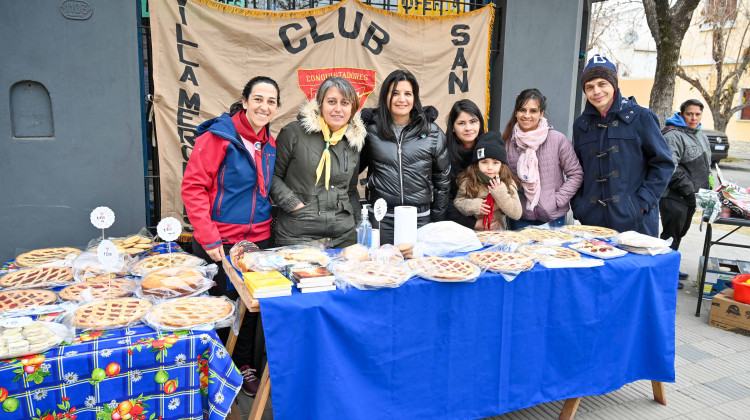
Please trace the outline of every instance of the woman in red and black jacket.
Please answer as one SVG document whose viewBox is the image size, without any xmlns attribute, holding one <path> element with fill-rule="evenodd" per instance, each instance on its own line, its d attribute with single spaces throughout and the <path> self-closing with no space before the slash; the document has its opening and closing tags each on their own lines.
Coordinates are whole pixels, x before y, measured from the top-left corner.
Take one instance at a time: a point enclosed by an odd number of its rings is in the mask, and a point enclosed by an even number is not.
<svg viewBox="0 0 750 420">
<path fill-rule="evenodd" d="M 271 231 L 271 205 L 268 198 L 276 154 L 275 141 L 270 133 L 269 124 L 280 106 L 280 92 L 277 83 L 268 77 L 260 76 L 251 79 L 243 89 L 241 101 L 232 105 L 230 113 L 204 122 L 198 128 L 198 136 L 185 170 L 182 185 L 182 197 L 190 222 L 194 228 L 193 249 L 194 254 L 205 259 L 219 262 L 219 272 L 214 279 L 216 286 L 209 290 L 210 295 L 225 296 L 235 300 L 238 296 L 236 290 L 227 291 L 227 276 L 221 268 L 221 262 L 233 244 L 243 240 L 252 241 L 261 248 L 267 248 Z M 257 320 L 244 319 L 233 358 L 246 378 L 243 388 L 248 394 L 254 394 L 252 372 L 244 372 L 252 367 L 261 368 L 260 362 L 252 363 L 252 359 L 258 359 L 262 354 L 263 346 L 253 345 Z M 228 335 L 228 329 L 218 331 L 220 338 L 225 342 Z"/>
</svg>

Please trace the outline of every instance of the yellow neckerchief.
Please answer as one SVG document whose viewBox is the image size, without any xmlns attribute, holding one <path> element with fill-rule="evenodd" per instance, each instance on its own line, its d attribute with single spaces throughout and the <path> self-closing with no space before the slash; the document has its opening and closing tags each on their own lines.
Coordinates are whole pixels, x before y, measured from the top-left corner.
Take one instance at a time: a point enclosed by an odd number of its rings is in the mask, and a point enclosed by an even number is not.
<svg viewBox="0 0 750 420">
<path fill-rule="evenodd" d="M 331 170 L 331 161 L 329 149 L 330 146 L 335 146 L 343 137 L 349 124 L 346 124 L 336 132 L 331 133 L 329 128 L 322 116 L 319 116 L 319 122 L 322 128 L 322 131 L 326 145 L 322 155 L 318 166 L 316 170 L 316 186 L 318 183 L 325 165 L 325 188 L 328 189 L 329 185 Z"/>
</svg>

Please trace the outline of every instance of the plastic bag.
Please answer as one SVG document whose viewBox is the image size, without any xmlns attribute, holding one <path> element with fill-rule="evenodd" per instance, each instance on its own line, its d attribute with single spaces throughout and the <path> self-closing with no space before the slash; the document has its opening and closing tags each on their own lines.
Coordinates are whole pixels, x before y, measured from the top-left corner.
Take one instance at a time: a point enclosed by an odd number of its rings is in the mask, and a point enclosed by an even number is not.
<svg viewBox="0 0 750 420">
<path fill-rule="evenodd" d="M 503 231 L 476 231 L 475 233 L 480 242 L 486 246 L 505 245 L 514 245 L 531 244 L 533 241 L 527 236 L 519 232 L 507 230 Z"/>
<path fill-rule="evenodd" d="M 713 223 L 718 218 L 721 213 L 721 207 L 719 198 L 717 192 L 711 190 L 701 189 L 696 194 L 696 202 L 699 207 L 703 208 L 703 215 L 708 217 L 708 223 Z"/>
<path fill-rule="evenodd" d="M 363 261 L 370 260 L 370 249 L 362 244 L 355 244 L 342 249 L 334 258 L 347 261 Z"/>
<path fill-rule="evenodd" d="M 58 300 L 58 296 L 54 291 L 38 289 L 16 289 L 14 290 L 6 290 L 0 291 L 0 317 L 24 316 L 69 310 L 72 305 L 66 305 Z"/>
<path fill-rule="evenodd" d="M 620 248 L 632 253 L 647 255 L 654 255 L 663 254 L 673 251 L 670 247 L 672 242 L 672 238 L 665 240 L 643 234 L 633 231 L 626 231 L 612 238 L 613 242 Z"/>
<path fill-rule="evenodd" d="M 188 266 L 168 267 L 151 271 L 142 278 L 140 285 L 136 292 L 137 297 L 150 300 L 155 303 L 165 299 L 178 298 L 192 296 L 196 296 L 206 291 L 215 285 L 213 279 L 219 270 L 216 264 L 210 264 L 210 265 L 194 267 Z"/>
<path fill-rule="evenodd" d="M 86 281 L 90 279 L 99 279 L 103 277 L 120 277 L 125 275 L 127 270 L 128 265 L 132 264 L 133 258 L 125 254 L 118 255 L 118 261 L 109 267 L 103 266 L 99 261 L 96 251 L 86 251 L 77 256 L 72 265 L 73 274 L 75 281 Z"/>
<path fill-rule="evenodd" d="M 106 330 L 120 328 L 138 324 L 152 306 L 152 303 L 145 299 L 131 298 L 117 298 L 98 300 L 83 304 L 76 308 L 67 312 L 62 318 L 63 322 L 67 325 L 82 330 Z"/>
<path fill-rule="evenodd" d="M 241 272 L 246 272 L 251 271 L 249 258 L 251 253 L 260 251 L 260 248 L 255 244 L 249 241 L 244 240 L 235 244 L 230 251 L 230 260 L 233 266 L 234 267 Z"/>
<path fill-rule="evenodd" d="M 414 274 L 424 279 L 441 282 L 474 282 L 480 275 L 482 271 L 478 266 L 462 258 L 432 257 L 420 257 L 408 261 L 407 264 Z"/>
<path fill-rule="evenodd" d="M 320 245 L 293 245 L 274 249 L 273 251 L 279 256 L 286 260 L 286 265 L 302 262 L 316 262 L 322 265 L 327 265 L 330 261 L 329 255 L 325 252 L 324 247 Z"/>
<path fill-rule="evenodd" d="M 80 303 L 103 299 L 125 297 L 131 296 L 138 288 L 138 283 L 134 278 L 118 277 L 113 278 L 103 277 L 102 278 L 76 283 L 66 287 L 57 293 L 61 300 Z"/>
<path fill-rule="evenodd" d="M 74 280 L 71 268 L 58 266 L 54 262 L 48 265 L 44 265 L 13 271 L 0 277 L 0 288 L 4 290 L 23 289 L 41 289 L 54 287 L 71 284 Z"/>
<path fill-rule="evenodd" d="M 620 233 L 613 229 L 598 226 L 588 225 L 566 225 L 561 228 L 563 232 L 580 238 L 589 239 L 599 238 L 604 239 L 610 238 Z"/>
<path fill-rule="evenodd" d="M 194 255 L 182 252 L 173 252 L 150 256 L 137 261 L 130 265 L 128 271 L 137 276 L 143 276 L 154 270 L 162 268 L 180 266 L 191 266 L 196 267 L 206 265 L 206 261 Z"/>
<path fill-rule="evenodd" d="M 18 318 L 8 318 L 0 320 L 0 334 L 2 338 L 0 342 L 0 359 L 19 358 L 24 356 L 43 353 L 58 346 L 63 342 L 72 342 L 75 334 L 73 329 L 57 323 L 33 321 L 30 317 L 22 317 Z M 37 364 L 32 357 L 24 367 L 33 370 L 39 369 L 42 359 Z"/>
<path fill-rule="evenodd" d="M 170 300 L 152 307 L 144 318 L 145 323 L 158 331 L 170 331 L 187 329 L 200 330 L 209 330 L 232 326 L 235 321 L 238 303 L 223 296 L 218 297 L 210 296 L 200 296 L 198 297 L 189 297 Z"/>
<path fill-rule="evenodd" d="M 627 251 L 612 246 L 604 241 L 597 239 L 586 239 L 568 245 L 568 247 L 577 251 L 580 253 L 602 259 L 609 259 L 621 257 L 627 255 Z"/>
<path fill-rule="evenodd" d="M 575 237 L 559 229 L 552 229 L 546 224 L 538 226 L 530 227 L 520 230 L 520 233 L 532 239 L 536 243 L 540 243 L 550 245 L 558 245 L 575 240 Z"/>
<path fill-rule="evenodd" d="M 18 253 L 13 263 L 20 268 L 28 268 L 40 266 L 48 266 L 71 267 L 73 259 L 82 252 L 79 248 L 65 247 L 59 247 L 55 248 L 47 248 L 32 250 Z"/>
<path fill-rule="evenodd" d="M 451 221 L 443 221 L 426 224 L 417 230 L 417 242 L 414 246 L 413 253 L 413 257 L 432 256 L 438 256 L 447 254 L 453 252 L 466 252 L 476 250 L 482 248 L 482 244 L 477 237 L 474 231 Z"/>
<path fill-rule="evenodd" d="M 576 251 L 565 247 L 541 244 L 535 245 L 523 245 L 518 247 L 517 252 L 530 257 L 539 263 L 539 264 L 548 268 L 574 268 L 599 266 L 603 265 L 603 261 L 598 259 L 582 258 L 580 254 Z"/>
<path fill-rule="evenodd" d="M 144 227 L 136 234 L 123 237 L 110 237 L 106 239 L 110 241 L 117 247 L 119 254 L 127 254 L 134 255 L 148 253 L 152 250 L 155 245 L 155 237 Z M 96 252 L 98 246 L 102 240 L 101 236 L 90 240 L 86 248 L 87 250 Z"/>
<path fill-rule="evenodd" d="M 531 258 L 525 255 L 519 253 L 504 251 L 499 247 L 494 247 L 487 250 L 474 252 L 468 254 L 467 259 L 478 266 L 484 271 L 502 274 L 507 281 L 512 281 L 521 273 L 532 269 L 536 262 Z"/>
<path fill-rule="evenodd" d="M 745 192 L 738 189 L 723 186 L 719 189 L 720 199 L 722 204 L 730 209 L 733 217 L 750 219 L 750 196 Z"/>
<path fill-rule="evenodd" d="M 335 283 L 339 289 L 345 289 L 350 286 L 362 290 L 371 290 L 383 288 L 394 288 L 399 287 L 407 281 L 412 275 L 411 270 L 404 264 L 383 263 L 375 261 L 353 261 L 349 262 L 340 262 L 332 264 L 328 267 L 335 276 Z"/>
</svg>

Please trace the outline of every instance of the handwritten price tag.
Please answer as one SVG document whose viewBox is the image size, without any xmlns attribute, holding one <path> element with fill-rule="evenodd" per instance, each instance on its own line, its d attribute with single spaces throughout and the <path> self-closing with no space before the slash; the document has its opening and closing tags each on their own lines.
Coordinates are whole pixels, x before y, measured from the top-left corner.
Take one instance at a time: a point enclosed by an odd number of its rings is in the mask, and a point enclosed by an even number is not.
<svg viewBox="0 0 750 420">
<path fill-rule="evenodd" d="M 157 232 L 158 236 L 164 240 L 169 242 L 174 241 L 179 238 L 182 231 L 182 226 L 180 222 L 176 218 L 172 217 L 168 217 L 161 220 L 157 226 Z"/>
<path fill-rule="evenodd" d="M 382 198 L 379 199 L 374 202 L 374 213 L 375 219 L 379 222 L 383 219 L 387 211 L 387 206 L 386 201 Z"/>
<path fill-rule="evenodd" d="M 115 214 L 110 208 L 103 206 L 95 208 L 91 213 L 90 216 L 91 223 L 97 228 L 100 229 L 105 229 L 110 227 L 114 223 L 115 219 Z"/>
<path fill-rule="evenodd" d="M 18 328 L 23 327 L 29 325 L 33 322 L 32 318 L 26 316 L 21 317 L 11 318 L 0 319 L 0 326 L 7 328 Z"/>
<path fill-rule="evenodd" d="M 118 251 L 116 247 L 111 241 L 107 240 L 103 240 L 97 247 L 97 256 L 99 261 L 103 266 L 108 267 L 113 265 L 119 261 Z"/>
</svg>

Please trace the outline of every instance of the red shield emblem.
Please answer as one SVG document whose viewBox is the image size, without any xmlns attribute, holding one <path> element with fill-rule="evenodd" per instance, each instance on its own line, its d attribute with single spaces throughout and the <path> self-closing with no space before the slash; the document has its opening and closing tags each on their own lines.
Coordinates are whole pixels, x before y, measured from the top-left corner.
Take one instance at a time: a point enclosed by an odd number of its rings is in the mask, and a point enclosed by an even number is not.
<svg viewBox="0 0 750 420">
<path fill-rule="evenodd" d="M 336 68 L 314 69 L 298 69 L 298 85 L 309 101 L 315 97 L 319 85 L 327 78 L 333 76 L 338 76 L 347 79 L 354 87 L 360 99 L 360 110 L 369 96 L 375 90 L 375 71 L 371 70 L 343 67 Z"/>
</svg>

